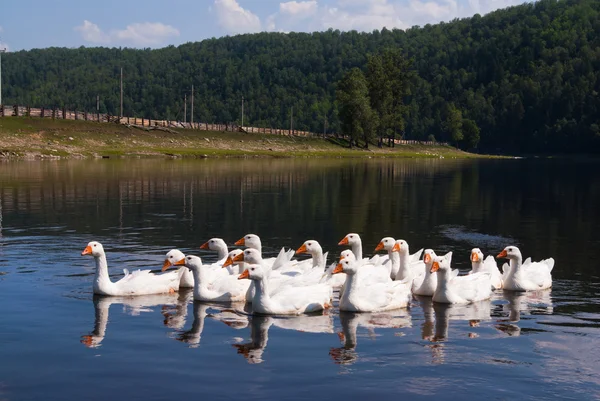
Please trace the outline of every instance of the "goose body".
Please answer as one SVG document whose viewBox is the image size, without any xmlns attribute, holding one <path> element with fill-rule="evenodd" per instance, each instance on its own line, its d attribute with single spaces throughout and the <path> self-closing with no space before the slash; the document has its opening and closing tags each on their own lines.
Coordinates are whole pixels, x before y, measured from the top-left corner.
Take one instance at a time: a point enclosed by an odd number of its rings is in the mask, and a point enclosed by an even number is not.
<svg viewBox="0 0 600 401">
<path fill-rule="evenodd" d="M 411 282 L 417 276 L 424 274 L 426 269 L 424 262 L 419 259 L 424 250 L 420 249 L 417 253 L 411 255 L 409 252 L 409 244 L 404 240 L 401 239 L 396 241 L 392 249 L 393 253 L 398 253 L 398 268 L 393 279 L 401 281 L 406 280 Z"/>
<path fill-rule="evenodd" d="M 113 296 L 130 296 L 169 293 L 178 291 L 183 270 L 181 269 L 174 271 L 161 274 L 155 274 L 148 270 L 138 270 L 131 272 L 124 268 L 125 276 L 117 282 L 112 282 L 109 277 L 106 256 L 102 245 L 99 242 L 91 241 L 80 255 L 91 255 L 94 257 L 96 266 L 93 285 L 93 290 L 94 294 Z"/>
<path fill-rule="evenodd" d="M 514 246 L 508 246 L 496 257 L 501 258 L 509 258 L 510 264 L 503 264 L 503 289 L 511 291 L 530 291 L 541 290 L 551 288 L 552 284 L 552 278 L 551 273 L 555 262 L 553 258 L 546 259 L 539 262 L 532 262 L 530 257 L 523 263 L 520 250 Z"/>
<path fill-rule="evenodd" d="M 472 270 L 469 274 L 481 272 L 485 272 L 490 273 L 492 289 L 503 289 L 503 283 L 502 276 L 495 260 L 493 256 L 489 255 L 485 260 L 482 251 L 478 248 L 473 248 L 471 252 L 471 258 Z"/>
<path fill-rule="evenodd" d="M 346 273 L 346 281 L 340 296 L 339 307 L 341 311 L 356 312 L 375 312 L 403 308 L 407 307 L 411 299 L 410 286 L 409 282 L 397 281 L 392 281 L 367 284 L 361 283 L 361 278 L 358 272 L 362 269 L 369 269 L 373 267 L 365 263 L 360 265 L 355 261 L 349 258 L 345 258 L 339 262 L 334 271 L 334 275 L 342 272 Z"/>
<path fill-rule="evenodd" d="M 432 297 L 437 287 L 438 279 L 438 275 L 431 272 L 431 268 L 436 255 L 434 251 L 430 249 L 426 249 L 424 252 L 423 262 L 425 266 L 424 272 L 413 279 L 412 286 L 412 293 L 416 295 Z M 451 253 L 444 256 L 451 259 Z"/>
<path fill-rule="evenodd" d="M 331 287 L 325 284 L 320 284 L 298 287 L 293 287 L 289 286 L 282 288 L 276 293 L 272 295 L 269 289 L 269 278 L 266 274 L 265 269 L 260 265 L 248 265 L 246 269 L 239 277 L 239 279 L 251 279 L 255 284 L 255 292 L 252 301 L 252 310 L 256 313 L 270 315 L 298 315 L 323 310 L 331 307 L 332 292 Z"/>
<path fill-rule="evenodd" d="M 464 276 L 458 276 L 451 271 L 449 258 L 436 256 L 431 268 L 431 272 L 437 272 L 438 276 L 437 286 L 432 298 L 434 302 L 453 304 L 465 304 L 485 300 L 491 297 L 491 279 L 490 274 L 486 272 L 473 274 Z"/>
</svg>

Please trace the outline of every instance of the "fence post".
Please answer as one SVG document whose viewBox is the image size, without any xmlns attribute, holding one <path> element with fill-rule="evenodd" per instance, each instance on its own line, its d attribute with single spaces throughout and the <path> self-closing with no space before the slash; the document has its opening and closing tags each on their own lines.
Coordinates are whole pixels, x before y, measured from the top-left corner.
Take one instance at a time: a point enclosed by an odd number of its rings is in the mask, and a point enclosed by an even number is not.
<svg viewBox="0 0 600 401">
<path fill-rule="evenodd" d="M 54 106 L 52 109 L 52 119 L 55 119 L 56 117 L 56 109 Z"/>
<path fill-rule="evenodd" d="M 40 116 L 42 118 L 44 118 L 45 110 L 45 108 L 43 107 L 41 107 Z"/>
<path fill-rule="evenodd" d="M 29 105 L 27 107 L 27 112 L 26 110 L 27 116 L 27 117 L 31 117 L 31 109 Z"/>
<path fill-rule="evenodd" d="M 88 121 L 88 113 L 86 110 L 84 113 L 84 120 L 87 121 Z"/>
</svg>

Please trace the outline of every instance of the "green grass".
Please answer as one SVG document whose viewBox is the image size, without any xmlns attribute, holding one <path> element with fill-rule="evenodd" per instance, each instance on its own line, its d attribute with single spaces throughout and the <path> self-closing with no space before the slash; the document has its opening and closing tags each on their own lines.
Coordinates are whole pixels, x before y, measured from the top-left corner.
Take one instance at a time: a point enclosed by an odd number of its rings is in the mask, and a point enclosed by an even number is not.
<svg viewBox="0 0 600 401">
<path fill-rule="evenodd" d="M 311 138 L 232 132 L 221 132 L 175 129 L 176 133 L 155 130 L 150 132 L 115 124 L 68 120 L 59 120 L 18 117 L 0 118 L 0 151 L 14 153 L 19 157 L 42 157 L 57 156 L 62 158 L 77 157 L 182 157 L 186 158 L 217 157 L 313 157 L 338 158 L 469 158 L 482 156 L 461 151 L 449 146 L 405 145 L 396 145 L 395 149 L 384 146 L 381 150 L 372 144 L 369 150 L 348 148 L 346 140 L 333 138 Z"/>
</svg>

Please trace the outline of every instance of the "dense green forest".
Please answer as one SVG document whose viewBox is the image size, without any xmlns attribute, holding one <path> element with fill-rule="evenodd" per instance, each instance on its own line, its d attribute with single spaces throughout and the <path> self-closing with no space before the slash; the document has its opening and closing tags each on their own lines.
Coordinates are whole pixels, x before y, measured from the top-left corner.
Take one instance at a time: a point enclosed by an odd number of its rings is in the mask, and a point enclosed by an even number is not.
<svg viewBox="0 0 600 401">
<path fill-rule="evenodd" d="M 99 94 L 101 112 L 119 113 L 119 69 L 124 69 L 124 114 L 158 118 L 183 119 L 183 97 L 195 85 L 195 120 L 205 122 L 239 122 L 242 94 L 245 99 L 245 124 L 255 126 L 288 128 L 293 107 L 294 128 L 323 133 L 325 121 L 329 132 L 341 132 L 340 110 L 336 94 L 344 76 L 355 67 L 367 74 L 368 58 L 387 49 L 398 49 L 413 69 L 409 84 L 403 91 L 403 120 L 394 133 L 407 139 L 435 139 L 449 142 L 461 131 L 476 130 L 480 136 L 479 148 L 486 151 L 521 152 L 600 152 L 600 0 L 541 0 L 479 16 L 404 30 L 383 30 L 370 33 L 330 31 L 318 33 L 263 33 L 213 39 L 155 50 L 104 48 L 53 48 L 7 53 L 3 59 L 3 92 L 5 103 L 28 104 L 32 106 L 61 106 L 93 111 Z M 463 140 L 462 147 L 472 146 Z"/>
</svg>

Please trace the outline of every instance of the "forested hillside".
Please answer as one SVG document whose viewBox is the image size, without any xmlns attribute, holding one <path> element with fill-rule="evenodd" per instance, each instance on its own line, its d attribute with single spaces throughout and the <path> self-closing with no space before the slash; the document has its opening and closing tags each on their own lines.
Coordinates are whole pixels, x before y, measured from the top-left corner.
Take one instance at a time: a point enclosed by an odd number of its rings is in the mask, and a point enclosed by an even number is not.
<svg viewBox="0 0 600 401">
<path fill-rule="evenodd" d="M 101 112 L 119 113 L 119 69 L 124 69 L 124 114 L 158 118 L 183 119 L 183 97 L 195 85 L 195 120 L 206 122 L 239 122 L 242 94 L 245 99 L 245 125 L 288 127 L 293 106 L 294 128 L 322 132 L 326 117 L 330 131 L 341 130 L 335 91 L 345 74 L 356 66 L 365 72 L 368 56 L 392 48 L 399 49 L 405 58 L 411 59 L 414 72 L 406 98 L 407 112 L 403 134 L 406 139 L 426 139 L 432 135 L 443 141 L 452 139 L 447 121 L 457 114 L 475 123 L 482 137 L 478 148 L 489 151 L 522 152 L 600 152 L 600 0 L 542 0 L 480 16 L 403 31 L 385 29 L 368 33 L 329 31 L 318 33 L 263 33 L 222 38 L 153 50 L 94 48 L 54 48 L 8 53 L 3 58 L 3 91 L 5 103 L 28 104 L 32 106 L 65 106 L 71 108 L 95 110 L 98 94 Z"/>
</svg>

